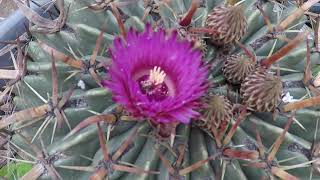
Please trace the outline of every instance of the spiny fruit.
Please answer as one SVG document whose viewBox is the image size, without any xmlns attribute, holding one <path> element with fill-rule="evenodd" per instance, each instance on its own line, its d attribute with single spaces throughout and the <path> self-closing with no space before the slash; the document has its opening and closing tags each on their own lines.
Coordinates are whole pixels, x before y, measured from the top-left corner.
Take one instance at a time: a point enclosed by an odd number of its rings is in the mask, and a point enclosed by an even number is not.
<svg viewBox="0 0 320 180">
<path fill-rule="evenodd" d="M 281 96 L 283 88 L 282 83 L 280 77 L 275 75 L 265 67 L 258 67 L 250 74 L 245 78 L 241 85 L 240 91 L 243 99 L 243 103 L 248 106 L 251 110 L 261 112 L 270 112 L 274 111 L 276 107 L 277 107 L 281 100 Z"/>
<path fill-rule="evenodd" d="M 247 21 L 245 16 L 244 13 L 243 7 L 240 5 L 231 5 L 225 4 L 227 5 L 221 5 L 216 7 L 209 13 L 207 18 L 206 21 L 205 27 L 213 31 L 213 34 L 208 36 L 210 36 L 210 40 L 213 44 L 218 45 L 223 45 L 233 43 L 240 40 L 245 34 L 247 30 Z"/>
<path fill-rule="evenodd" d="M 233 54 L 231 55 L 226 57 L 226 59 L 222 68 L 223 74 L 228 81 L 233 84 L 241 84 L 242 82 L 247 76 L 249 74 L 255 69 L 256 63 L 257 62 L 255 62 L 247 56 L 243 54 Z"/>
<path fill-rule="evenodd" d="M 233 107 L 231 102 L 225 97 L 220 95 L 216 95 L 212 94 L 207 97 L 204 98 L 204 102 L 205 106 L 202 110 L 202 114 L 200 119 L 195 121 L 196 124 L 201 128 L 211 133 L 212 127 L 218 134 L 220 138 L 225 132 L 233 116 Z"/>
<path fill-rule="evenodd" d="M 271 65 L 282 58 L 287 53 L 297 46 L 301 42 L 304 40 L 307 35 L 307 31 L 299 34 L 292 40 L 287 44 L 272 55 L 260 61 L 258 67 L 251 73 L 246 77 L 241 85 L 240 91 L 243 99 L 243 103 L 248 106 L 251 110 L 259 112 L 273 112 L 279 104 L 281 100 L 281 97 L 283 89 L 282 82 L 280 76 L 280 70 L 277 76 L 274 75 L 270 69 Z"/>
</svg>

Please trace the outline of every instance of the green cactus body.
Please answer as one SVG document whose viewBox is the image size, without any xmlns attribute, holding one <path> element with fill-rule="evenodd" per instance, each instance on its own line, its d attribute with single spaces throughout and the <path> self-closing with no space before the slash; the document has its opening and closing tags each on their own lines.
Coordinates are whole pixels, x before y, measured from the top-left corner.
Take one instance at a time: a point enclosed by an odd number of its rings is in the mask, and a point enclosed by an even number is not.
<svg viewBox="0 0 320 180">
<path fill-rule="evenodd" d="M 88 63 L 100 32 L 104 30 L 101 50 L 98 54 L 98 60 L 109 56 L 107 49 L 112 46 L 112 40 L 121 33 L 116 19 L 110 10 L 96 11 L 86 7 L 95 2 L 91 0 L 81 1 L 65 0 L 65 8 L 69 8 L 66 25 L 67 27 L 58 32 L 51 34 L 43 34 L 33 33 L 34 40 L 28 44 L 28 54 L 30 58 L 27 65 L 28 72 L 24 79 L 16 85 L 14 102 L 17 109 L 21 110 L 42 105 L 52 95 L 51 56 L 38 45 L 40 41 L 71 57 Z M 125 162 L 149 171 L 159 171 L 154 174 L 134 174 L 114 170 L 108 174 L 108 179 L 135 179 L 139 180 L 156 179 L 168 179 L 172 178 L 159 156 L 158 150 L 173 166 L 179 155 L 178 148 L 184 145 L 184 159 L 177 169 L 183 169 L 201 160 L 205 160 L 219 151 L 213 138 L 196 126 L 190 125 L 179 125 L 176 130 L 176 135 L 171 150 L 164 145 L 170 146 L 170 140 L 159 141 L 153 135 L 154 131 L 148 122 L 119 121 L 112 125 L 101 123 L 102 129 L 109 138 L 107 143 L 109 152 L 111 156 L 132 133 L 137 128 L 138 132 L 130 146 L 120 158 L 115 163 L 119 164 Z M 93 167 L 93 171 L 99 168 L 103 159 L 102 151 L 99 145 L 98 132 L 96 125 L 91 125 L 65 139 L 70 130 L 65 121 L 60 129 L 56 127 L 54 117 L 45 124 L 45 118 L 40 119 L 32 125 L 19 129 L 19 132 L 30 139 L 37 135 L 34 139 L 33 144 L 41 148 L 40 137 L 43 141 L 48 154 L 56 157 L 52 164 L 63 179 L 88 179 L 93 172 L 67 169 L 66 166 L 81 166 Z M 111 98 L 111 92 L 98 86 L 88 73 L 72 67 L 56 59 L 56 66 L 58 71 L 59 95 L 64 94 L 82 79 L 85 85 L 84 89 L 76 88 L 63 110 L 72 129 L 82 121 L 96 113 L 106 114 L 114 111 L 115 105 Z M 238 146 L 237 150 L 251 150 L 248 142 L 255 143 L 256 131 L 252 128 L 255 123 L 257 128 L 260 133 L 263 144 L 266 149 L 270 148 L 283 131 L 288 118 L 280 113 L 274 121 L 271 113 L 261 113 L 257 112 L 249 115 L 241 123 L 228 146 Z M 298 152 L 289 151 L 287 147 L 293 143 L 299 143 L 303 148 L 310 149 L 313 139 L 316 122 L 320 115 L 317 107 L 298 110 L 295 117 L 301 124 L 293 123 L 285 137 L 280 149 L 276 155 L 276 161 L 297 157 L 289 161 L 281 163 L 279 167 L 300 164 L 309 160 Z M 145 8 L 142 0 L 118 8 L 125 14 L 124 19 L 125 29 L 133 28 L 142 31 L 147 23 L 156 24 L 152 16 L 159 15 L 161 23 L 166 29 L 178 27 L 179 17 L 183 16 L 188 10 L 192 0 L 174 0 L 164 3 L 155 0 L 159 5 L 159 14 L 155 12 L 147 16 L 145 22 L 141 21 Z M 210 160 L 191 172 L 179 177 L 192 180 L 205 179 L 218 179 L 223 178 L 229 180 L 259 179 L 264 176 L 268 175 L 265 170 L 247 166 L 248 161 L 233 159 L 221 159 L 217 156 L 215 160 Z M 289 53 L 278 63 L 281 68 L 292 69 L 281 71 L 281 80 L 287 84 L 302 81 L 306 52 L 306 48 L 303 43 L 299 48 Z M 254 9 L 254 1 L 246 0 L 242 5 L 246 14 L 248 27 L 247 32 L 241 40 L 243 44 L 248 45 L 267 32 L 267 27 L 259 10 Z M 209 80 L 217 87 L 209 90 L 213 93 L 227 96 L 232 103 L 242 102 L 238 92 L 234 91 L 227 93 L 227 85 L 221 69 L 224 63 L 220 63 L 211 70 Z M 207 0 L 196 12 L 193 18 L 192 27 L 204 27 L 206 18 L 210 10 L 224 2 L 217 0 Z M 273 11 L 274 3 L 267 2 L 262 5 L 272 24 L 277 24 L 297 8 L 289 4 L 279 16 Z M 280 40 L 270 40 L 255 51 L 258 58 L 268 56 L 271 51 L 275 52 L 286 44 Z M 309 179 L 311 167 L 305 167 L 286 171 L 291 174 L 302 179 Z M 284 92 L 289 92 L 297 100 L 308 93 L 304 87 L 284 87 Z M 20 136 L 15 134 L 11 142 L 30 154 L 36 155 Z M 209 62 L 218 52 L 217 48 L 207 41 L 207 50 L 204 59 Z M 302 18 L 293 24 L 299 24 L 290 30 L 300 29 L 306 19 Z M 318 54 L 312 54 L 310 64 L 314 65 L 318 60 Z M 38 178 L 43 179 L 51 178 L 45 170 Z M 297 33 L 287 32 L 285 37 L 292 39 Z M 107 72 L 100 69 L 96 72 L 103 78 Z M 11 128 L 16 129 L 21 127 L 24 123 L 15 123 Z M 238 116 L 236 114 L 230 123 L 234 124 Z M 40 127 L 45 131 L 37 133 Z M 126 1 L 116 0 L 115 4 Z M 79 71 L 75 75 L 69 76 L 75 71 Z M 30 87 L 31 87 L 40 95 L 36 95 Z M 235 54 L 241 49 L 234 49 Z"/>
</svg>

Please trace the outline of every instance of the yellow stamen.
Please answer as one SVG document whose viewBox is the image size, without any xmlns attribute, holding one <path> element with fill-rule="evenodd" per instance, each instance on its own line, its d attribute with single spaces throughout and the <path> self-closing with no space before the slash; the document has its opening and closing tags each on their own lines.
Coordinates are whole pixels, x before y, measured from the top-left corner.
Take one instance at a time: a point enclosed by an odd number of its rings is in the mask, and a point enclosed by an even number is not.
<svg viewBox="0 0 320 180">
<path fill-rule="evenodd" d="M 159 85 L 159 84 L 163 83 L 166 76 L 165 72 L 163 70 L 162 71 L 160 67 L 156 66 L 151 70 L 150 69 L 149 77 L 149 81 L 155 85 Z"/>
</svg>

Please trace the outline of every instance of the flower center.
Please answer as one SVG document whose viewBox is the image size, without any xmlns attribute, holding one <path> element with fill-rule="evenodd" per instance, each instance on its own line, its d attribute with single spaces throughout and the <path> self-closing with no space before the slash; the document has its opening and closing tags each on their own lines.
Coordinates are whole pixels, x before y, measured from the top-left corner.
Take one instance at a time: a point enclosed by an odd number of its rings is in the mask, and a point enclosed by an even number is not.
<svg viewBox="0 0 320 180">
<path fill-rule="evenodd" d="M 138 82 L 141 90 L 143 94 L 145 94 L 149 99 L 150 100 L 160 101 L 164 99 L 168 96 L 169 92 L 168 87 L 165 83 L 165 81 L 166 73 L 159 67 L 155 66 L 154 68 L 150 70 L 148 75 L 143 75 L 142 77 L 138 78 Z"/>
</svg>

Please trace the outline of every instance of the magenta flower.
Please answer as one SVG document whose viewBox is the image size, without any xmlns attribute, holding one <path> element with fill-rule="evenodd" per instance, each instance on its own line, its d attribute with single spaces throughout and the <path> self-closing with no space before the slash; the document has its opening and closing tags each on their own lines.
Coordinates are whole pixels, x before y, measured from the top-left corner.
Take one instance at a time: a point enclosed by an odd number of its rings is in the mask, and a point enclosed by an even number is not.
<svg viewBox="0 0 320 180">
<path fill-rule="evenodd" d="M 199 105 L 199 99 L 204 93 L 207 88 L 207 68 L 203 66 L 201 59 L 201 52 L 193 50 L 192 44 L 186 41 L 179 41 L 175 32 L 168 36 L 163 29 L 155 32 L 148 25 L 144 33 L 139 33 L 133 30 L 130 30 L 125 41 L 118 37 L 114 42 L 114 48 L 110 49 L 110 53 L 113 61 L 109 69 L 109 75 L 108 79 L 103 81 L 104 86 L 110 89 L 113 94 L 113 100 L 122 105 L 133 116 L 139 118 L 148 118 L 154 121 L 163 123 L 179 121 L 185 123 L 189 123 L 191 118 L 195 118 L 198 114 L 195 110 Z"/>
</svg>

